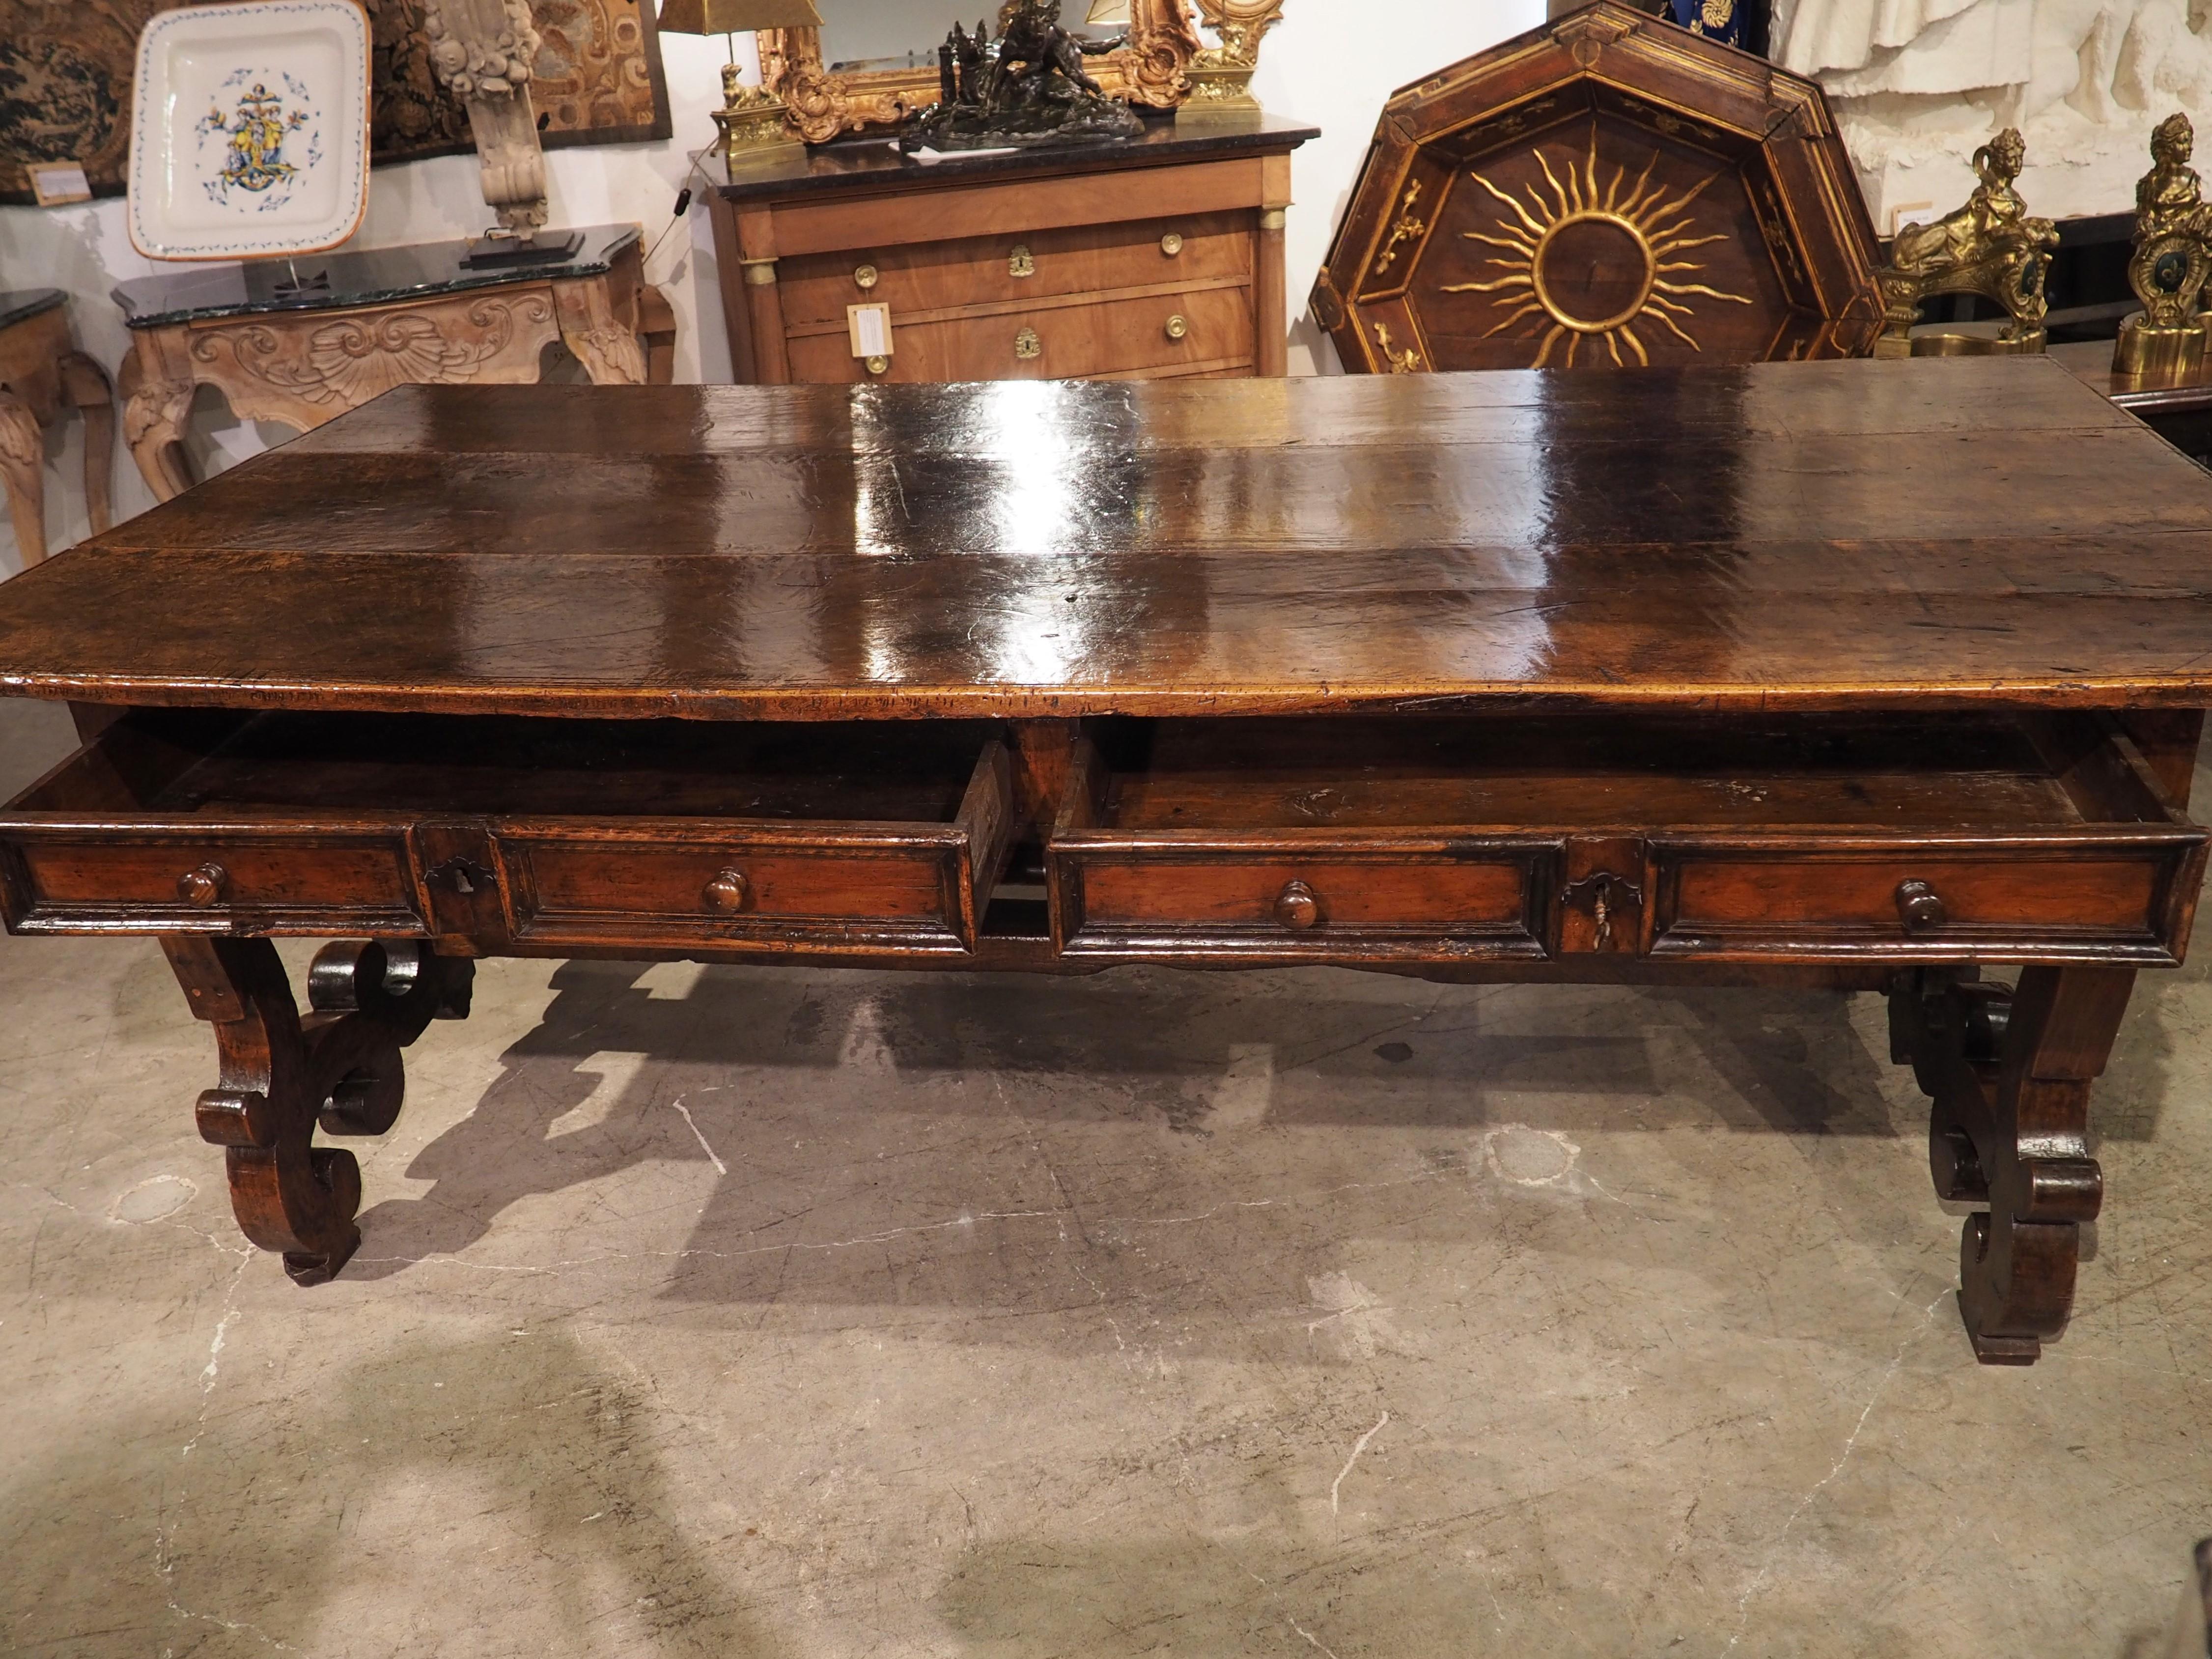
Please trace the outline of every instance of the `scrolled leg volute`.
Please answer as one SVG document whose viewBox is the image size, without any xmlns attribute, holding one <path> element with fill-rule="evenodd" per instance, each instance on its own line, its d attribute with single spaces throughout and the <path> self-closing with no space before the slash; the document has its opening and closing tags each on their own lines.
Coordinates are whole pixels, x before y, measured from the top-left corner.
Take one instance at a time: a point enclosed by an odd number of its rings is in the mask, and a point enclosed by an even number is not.
<svg viewBox="0 0 2212 1659">
<path fill-rule="evenodd" d="M 334 943 L 319 951 L 307 976 L 311 1014 L 301 1018 L 277 951 L 267 940 L 172 936 L 163 947 L 197 1016 L 214 1024 L 220 1057 L 220 1085 L 200 1095 L 196 1115 L 202 1138 L 223 1148 L 235 1218 L 253 1244 L 283 1254 L 286 1271 L 297 1283 L 313 1285 L 334 1277 L 359 1244 L 360 1168 L 351 1152 L 313 1144 L 317 1127 L 330 1135 L 380 1134 L 395 1122 L 404 1095 L 403 1050 L 435 1018 L 466 1017 L 474 965 L 411 941 Z"/>
<path fill-rule="evenodd" d="M 1975 982 L 1936 969 L 1901 975 L 1889 993 L 1893 1059 L 1912 1066 L 1918 1085 L 1932 1098 L 1929 1152 L 1938 1197 L 1988 1206 L 1965 1221 L 1961 1243 L 1960 1306 L 1978 1358 L 1984 1364 L 2032 1364 L 2045 1341 L 2063 1333 L 2070 1315 L 2079 1256 L 2080 1224 L 2094 1219 L 2101 1205 L 2101 1171 L 2087 1148 L 2087 1116 L 2091 1083 L 2102 1073 L 2133 986 L 2133 970 L 2091 967 L 2024 969 L 2016 989 Z"/>
</svg>

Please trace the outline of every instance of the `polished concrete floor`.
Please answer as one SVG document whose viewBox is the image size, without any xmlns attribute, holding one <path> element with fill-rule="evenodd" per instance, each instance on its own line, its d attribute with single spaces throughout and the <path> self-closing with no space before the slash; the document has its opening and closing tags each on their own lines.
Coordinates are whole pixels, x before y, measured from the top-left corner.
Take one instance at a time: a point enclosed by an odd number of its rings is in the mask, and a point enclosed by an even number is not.
<svg viewBox="0 0 2212 1659">
<path fill-rule="evenodd" d="M 1886 1054 L 1875 1000 L 1767 993 L 1451 988 L 1325 971 L 1206 976 L 1134 970 L 1068 982 L 615 964 L 488 964 L 469 1023 L 438 1025 L 413 1051 L 408 1110 L 364 1157 L 364 1247 L 337 1283 L 303 1291 L 239 1238 L 189 1103 L 214 1077 L 212 1049 L 149 944 L 0 939 L 0 1652 L 61 1656 L 1061 1656 L 1797 1655 L 2149 1657 L 2212 1508 L 2212 1247 L 2203 1225 L 2212 992 L 2203 968 L 2145 979 L 2096 1115 L 2109 1194 L 2070 1334 L 2033 1370 L 1978 1368 L 1951 1299 L 1958 1224 L 1929 1193 L 1920 1100 Z M 0 770 L 17 781 L 67 737 L 54 711 L 0 703 Z"/>
</svg>

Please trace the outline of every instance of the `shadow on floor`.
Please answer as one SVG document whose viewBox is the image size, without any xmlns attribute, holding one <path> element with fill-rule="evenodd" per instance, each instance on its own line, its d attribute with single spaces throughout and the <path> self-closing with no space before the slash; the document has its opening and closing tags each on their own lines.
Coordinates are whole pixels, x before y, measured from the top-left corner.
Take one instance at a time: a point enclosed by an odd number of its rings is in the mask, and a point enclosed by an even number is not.
<svg viewBox="0 0 2212 1659">
<path fill-rule="evenodd" d="M 1414 995 L 1328 971 L 1237 975 L 1133 969 L 1082 981 L 708 968 L 678 994 L 647 964 L 571 962 L 557 969 L 544 1020 L 502 1056 L 504 1069 L 470 1113 L 422 1149 L 406 1171 L 430 1189 L 374 1205 L 348 1279 L 378 1279 L 478 1243 L 515 1204 L 659 1163 L 720 1165 L 661 1293 L 676 1301 L 763 1309 L 771 1304 L 874 1305 L 968 1317 L 976 1332 L 1092 1349 L 1121 1340 L 1127 1311 L 1196 1302 L 1243 1311 L 1212 1334 L 1247 1352 L 1274 1325 L 1285 1357 L 1312 1361 L 1313 1285 L 1340 1272 L 1346 1237 L 1462 1243 L 1472 1236 L 1528 1238 L 1594 1192 L 1570 1170 L 1559 1181 L 1482 1178 L 1499 1157 L 1574 1158 L 1575 1137 L 1592 1131 L 1718 1128 L 1805 1137 L 1895 1135 L 1880 1084 L 1889 1067 L 1857 1037 L 1840 995 L 1755 989 L 1656 993 L 1609 988 L 1423 988 Z M 1893 1193 L 1827 1188 L 1844 1176 L 1822 1167 L 1804 1188 L 1850 1228 L 1894 1228 Z M 1548 1231 L 1544 1248 L 1600 1255 L 1650 1248 L 1619 1227 L 1653 1224 L 1629 1202 L 1591 1228 Z M 1695 1054 L 1672 1081 L 1654 1070 L 1657 1034 Z M 1304 1136 L 1313 1127 L 1393 1131 L 1375 1136 Z M 606 1242 L 574 1249 L 585 1260 L 635 1246 Z"/>
<path fill-rule="evenodd" d="M 457 1343 L 405 1339 L 307 1390 L 254 1407 L 239 1398 L 254 1382 L 220 1382 L 220 1409 L 195 1425 L 168 1414 L 100 1418 L 81 1441 L 55 1447 L 0 1496 L 9 1584 L 4 1645 L 13 1653 L 328 1651 L 315 1638 L 326 1619 L 343 1617 L 343 1595 L 373 1593 L 398 1652 L 579 1651 L 592 1644 L 641 1655 L 746 1659 L 776 1650 L 732 1595 L 715 1557 L 744 1542 L 690 1536 L 672 1516 L 672 1495 L 649 1443 L 653 1407 L 563 1334 L 501 1334 Z M 468 1516 L 459 1528 L 424 1527 L 438 1515 Z"/>
</svg>

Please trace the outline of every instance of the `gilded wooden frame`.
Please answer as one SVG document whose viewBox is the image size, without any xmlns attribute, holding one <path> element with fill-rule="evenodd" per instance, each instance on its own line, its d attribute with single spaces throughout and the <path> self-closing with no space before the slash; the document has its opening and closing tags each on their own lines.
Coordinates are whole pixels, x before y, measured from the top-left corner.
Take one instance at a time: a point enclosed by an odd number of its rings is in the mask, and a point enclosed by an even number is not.
<svg viewBox="0 0 2212 1659">
<path fill-rule="evenodd" d="M 892 70 L 833 76 L 823 62 L 818 28 L 757 31 L 762 84 L 774 89 L 789 105 L 789 120 L 803 140 L 817 144 L 869 125 L 888 125 L 937 100 L 939 85 L 936 70 Z M 1131 0 L 1127 45 L 1085 65 L 1109 94 L 1147 107 L 1173 110 L 1192 94 L 1189 65 L 1205 49 L 1186 0 Z"/>
</svg>

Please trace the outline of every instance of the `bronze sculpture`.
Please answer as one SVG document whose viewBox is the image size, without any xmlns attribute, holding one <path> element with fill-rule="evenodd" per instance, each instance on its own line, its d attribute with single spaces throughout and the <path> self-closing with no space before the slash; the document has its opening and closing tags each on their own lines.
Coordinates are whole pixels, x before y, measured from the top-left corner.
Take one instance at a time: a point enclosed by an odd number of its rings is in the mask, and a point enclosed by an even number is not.
<svg viewBox="0 0 2212 1659">
<path fill-rule="evenodd" d="M 957 22 L 939 51 L 940 100 L 917 115 L 900 141 L 902 149 L 963 149 L 1030 145 L 1081 138 L 1134 137 L 1143 125 L 1127 105 L 1111 97 L 1083 68 L 1083 58 L 1116 50 L 1123 38 L 1093 42 L 1074 35 L 1060 21 L 1060 0 L 1006 0 L 998 15 L 999 38 L 993 43 L 987 22 L 980 21 L 972 35 Z"/>
<path fill-rule="evenodd" d="M 2212 210 L 2203 201 L 2200 177 L 2188 164 L 2193 147 L 2193 126 L 2185 113 L 2177 112 L 2159 124 L 2150 140 L 2154 167 L 2137 184 L 2137 222 L 2129 271 L 2130 283 L 2145 308 L 2123 322 L 2116 343 L 2112 371 L 2140 380 L 2162 380 L 2188 377 L 2200 370 L 2205 359 L 2208 331 L 2199 310 L 2208 278 L 2212 278 Z"/>
<path fill-rule="evenodd" d="M 2016 185 L 2027 149 L 2018 128 L 2008 128 L 1976 150 L 1972 161 L 1980 181 L 1965 205 L 1931 224 L 1906 223 L 1893 239 L 1892 262 L 1878 274 L 1885 307 L 1885 326 L 1875 349 L 1877 356 L 2033 352 L 2043 349 L 2047 301 L 2043 284 L 2051 250 L 2059 237 L 2051 220 L 2028 216 Z M 1936 294 L 1978 293 L 2003 307 L 2010 319 L 1994 337 L 1946 333 L 1914 340 L 1910 335 L 1921 301 Z"/>
</svg>

